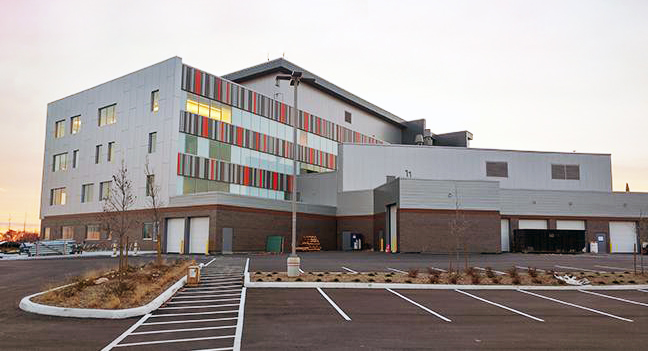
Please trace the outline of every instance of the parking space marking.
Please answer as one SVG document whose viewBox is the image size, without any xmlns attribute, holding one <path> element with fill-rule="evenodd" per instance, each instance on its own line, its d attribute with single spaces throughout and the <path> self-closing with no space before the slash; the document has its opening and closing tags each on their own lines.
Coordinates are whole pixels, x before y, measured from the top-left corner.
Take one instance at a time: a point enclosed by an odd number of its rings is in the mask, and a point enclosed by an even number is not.
<svg viewBox="0 0 648 351">
<path fill-rule="evenodd" d="M 595 265 L 595 267 L 597 267 L 609 269 L 625 271 L 630 271 L 631 269 L 619 267 L 606 266 L 600 265 Z"/>
<path fill-rule="evenodd" d="M 225 292 L 238 292 L 241 290 L 239 289 L 232 289 L 228 290 L 223 290 L 203 291 L 181 291 L 176 294 L 210 294 L 218 292 L 218 293 Z M 194 296 L 200 296 L 198 295 L 191 295 Z"/>
<path fill-rule="evenodd" d="M 387 269 L 392 271 L 400 273 L 406 274 L 408 273 L 402 270 L 391 268 L 387 267 Z"/>
<path fill-rule="evenodd" d="M 232 284 L 232 281 L 225 281 L 221 282 L 206 282 L 203 284 L 201 284 L 201 286 L 208 287 L 214 287 L 212 286 L 219 287 L 225 285 Z M 240 282 L 240 279 L 239 280 Z"/>
<path fill-rule="evenodd" d="M 491 271 L 499 275 L 506 275 L 506 273 L 499 271 L 491 269 Z M 486 269 L 481 267 L 474 267 L 474 268 L 479 270 L 486 271 Z"/>
<path fill-rule="evenodd" d="M 447 272 L 447 270 L 442 269 L 434 267 L 429 267 L 433 270 L 434 270 L 442 272 Z"/>
<path fill-rule="evenodd" d="M 244 323 L 245 300 L 246 296 L 246 289 L 245 286 L 242 290 L 242 295 L 240 305 L 239 303 L 238 319 L 236 327 L 234 342 L 234 350 L 240 351 L 241 347 L 242 339 L 242 335 Z M 246 274 L 247 272 L 247 264 L 246 266 Z"/>
<path fill-rule="evenodd" d="M 161 317 L 183 316 L 195 315 L 216 314 L 236 313 L 239 311 L 235 310 L 230 310 L 228 311 L 218 311 L 202 312 L 182 313 L 177 313 L 161 314 L 151 315 L 150 318 Z"/>
<path fill-rule="evenodd" d="M 318 287 L 317 290 L 336 310 L 345 320 L 350 321 L 351 321 L 351 319 L 345 312 L 341 310 L 338 306 L 322 289 Z"/>
<path fill-rule="evenodd" d="M 300 273 L 303 273 L 301 274 L 305 273 L 300 267 L 299 269 Z"/>
<path fill-rule="evenodd" d="M 517 291 L 534 296 L 552 301 L 558 303 L 578 308 L 599 314 L 607 316 L 613 318 L 629 322 L 633 322 L 633 320 L 618 316 L 610 314 L 605 312 L 582 306 L 559 300 L 549 297 L 528 291 L 517 289 Z"/>
<path fill-rule="evenodd" d="M 195 351 L 225 351 L 234 350 L 234 349 L 230 347 L 225 347 L 227 348 L 214 348 L 208 349 L 192 350 Z"/>
<path fill-rule="evenodd" d="M 501 308 L 515 313 L 529 318 L 540 322 L 544 322 L 544 320 L 514 309 L 494 302 L 479 297 L 458 289 L 455 289 L 455 291 L 471 297 L 481 301 Z"/>
<path fill-rule="evenodd" d="M 239 277 L 223 278 L 201 278 L 201 281 L 210 282 L 219 282 L 234 281 L 239 280 L 241 279 L 240 275 Z"/>
<path fill-rule="evenodd" d="M 386 290 L 413 304 L 414 305 L 430 313 L 447 322 L 451 322 L 451 320 L 445 317 L 434 311 L 433 311 L 426 307 L 416 302 L 389 288 L 386 289 Z"/>
<path fill-rule="evenodd" d="M 570 269 L 580 271 L 585 271 L 597 273 L 609 273 L 606 271 L 600 271 L 588 269 L 581 268 L 568 266 L 555 265 L 555 267 L 567 269 Z"/>
<path fill-rule="evenodd" d="M 186 320 L 167 321 L 163 322 L 154 322 L 142 323 L 141 325 L 145 326 L 146 325 L 162 325 L 169 324 L 190 323 L 197 323 L 210 322 L 217 321 L 236 320 L 239 318 L 237 317 L 229 317 L 225 318 L 216 318 L 208 319 Z"/>
<path fill-rule="evenodd" d="M 226 299 L 217 299 L 203 300 L 189 301 L 185 301 L 169 302 L 166 304 L 186 304 L 195 303 L 214 302 L 234 301 L 236 301 L 241 300 L 238 298 L 230 298 Z"/>
<path fill-rule="evenodd" d="M 626 299 L 616 297 L 602 294 L 594 292 L 583 290 L 577 290 L 581 292 L 590 294 L 607 298 L 624 302 L 639 305 L 648 307 L 648 304 Z"/>
<path fill-rule="evenodd" d="M 115 347 L 133 331 L 136 329 L 145 322 L 148 318 L 153 317 L 150 313 L 145 315 L 128 329 L 108 345 L 101 350 L 102 351 L 108 351 Z"/>
<path fill-rule="evenodd" d="M 210 327 L 188 328 L 179 329 L 157 330 L 153 331 L 135 332 L 134 332 L 129 335 L 144 335 L 153 334 L 172 333 L 176 332 L 199 331 L 208 330 L 227 329 L 236 328 L 236 325 L 232 325 L 230 326 L 218 326 Z"/>
<path fill-rule="evenodd" d="M 187 342 L 207 340 L 223 339 L 230 338 L 234 338 L 234 335 L 230 335 L 226 336 L 213 336 L 209 337 L 189 338 L 179 339 L 163 340 L 159 340 L 142 342 L 138 342 L 123 344 L 116 345 L 115 347 L 126 347 L 144 345 L 160 344 L 167 343 Z"/>
<path fill-rule="evenodd" d="M 207 308 L 228 307 L 237 306 L 240 304 L 222 304 L 218 305 L 212 305 L 192 306 L 188 306 L 168 307 L 161 307 L 157 309 L 161 310 L 184 309 L 202 309 Z"/>
<path fill-rule="evenodd" d="M 515 267 L 520 269 L 529 270 L 529 267 L 519 266 L 515 266 Z M 535 268 L 536 271 L 541 272 L 546 272 L 545 270 L 541 269 Z"/>
<path fill-rule="evenodd" d="M 358 272 L 343 266 L 341 268 L 350 272 L 353 274 L 358 274 Z"/>
<path fill-rule="evenodd" d="M 648 290 L 640 289 L 637 290 L 639 291 L 648 293 Z"/>
<path fill-rule="evenodd" d="M 194 288 L 185 288 L 184 290 L 198 291 L 202 290 L 206 290 L 217 291 L 214 289 L 220 289 L 235 288 L 239 288 L 243 285 L 241 284 L 238 284 L 234 285 L 230 285 L 214 287 L 202 288 L 198 287 Z"/>
<path fill-rule="evenodd" d="M 203 295 L 194 295 L 182 296 L 174 297 L 170 300 L 181 299 L 192 299 L 208 297 L 212 297 L 229 296 L 240 296 L 240 293 L 232 293 L 228 294 L 217 294 L 207 295 L 209 294 Z"/>
</svg>

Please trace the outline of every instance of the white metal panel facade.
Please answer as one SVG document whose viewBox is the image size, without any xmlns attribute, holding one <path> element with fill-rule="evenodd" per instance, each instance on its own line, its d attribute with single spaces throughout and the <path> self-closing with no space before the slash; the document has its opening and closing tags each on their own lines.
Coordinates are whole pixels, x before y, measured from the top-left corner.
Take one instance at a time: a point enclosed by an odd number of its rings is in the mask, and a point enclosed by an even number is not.
<svg viewBox="0 0 648 351">
<path fill-rule="evenodd" d="M 166 253 L 183 253 L 184 251 L 183 244 L 184 240 L 185 224 L 185 218 L 174 218 L 167 220 L 167 232 Z"/>
<path fill-rule="evenodd" d="M 495 211 L 499 210 L 499 186 L 497 182 L 475 181 L 459 181 L 433 180 L 403 178 L 399 179 L 400 185 L 400 197 L 399 208 L 447 209 L 491 210 Z"/>
<path fill-rule="evenodd" d="M 502 219 L 501 222 L 501 251 L 504 252 L 509 252 L 510 250 L 510 229 L 509 224 L 510 224 L 508 219 Z"/>
<path fill-rule="evenodd" d="M 209 217 L 196 217 L 190 219 L 189 238 L 190 253 L 204 254 L 208 254 L 209 234 Z"/>
<path fill-rule="evenodd" d="M 585 221 L 581 220 L 557 220 L 556 223 L 556 229 L 561 230 L 586 230 L 586 225 Z"/>
<path fill-rule="evenodd" d="M 524 219 L 520 219 L 519 221 L 518 228 L 521 229 L 547 229 L 548 225 L 546 220 L 538 220 Z"/>
<path fill-rule="evenodd" d="M 636 237 L 636 226 L 635 222 L 609 222 L 610 247 L 610 253 L 631 253 L 635 251 Z"/>
</svg>

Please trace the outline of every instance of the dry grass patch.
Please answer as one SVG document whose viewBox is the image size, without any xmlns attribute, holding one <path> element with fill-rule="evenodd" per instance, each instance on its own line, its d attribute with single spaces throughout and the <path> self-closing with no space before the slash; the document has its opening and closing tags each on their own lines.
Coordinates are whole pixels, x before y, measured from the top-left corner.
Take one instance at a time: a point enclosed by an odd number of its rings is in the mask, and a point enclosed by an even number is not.
<svg viewBox="0 0 648 351">
<path fill-rule="evenodd" d="M 106 271 L 89 271 L 68 281 L 70 285 L 64 288 L 55 290 L 33 298 L 33 301 L 41 304 L 73 308 L 116 309 L 132 308 L 144 305 L 151 301 L 186 274 L 187 267 L 195 262 L 184 260 L 177 260 L 158 265 L 153 262 L 138 266 L 130 266 L 126 272 L 120 273 L 116 270 Z"/>
</svg>

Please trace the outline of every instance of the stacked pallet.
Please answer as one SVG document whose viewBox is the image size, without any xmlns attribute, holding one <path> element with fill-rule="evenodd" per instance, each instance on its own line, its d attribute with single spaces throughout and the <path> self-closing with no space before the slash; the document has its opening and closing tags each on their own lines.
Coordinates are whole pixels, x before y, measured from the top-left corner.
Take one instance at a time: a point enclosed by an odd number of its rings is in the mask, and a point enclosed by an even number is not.
<svg viewBox="0 0 648 351">
<path fill-rule="evenodd" d="M 317 236 L 303 236 L 300 244 L 297 248 L 296 246 L 296 251 L 305 252 L 310 252 L 319 251 L 321 250 L 321 246 Z"/>
</svg>

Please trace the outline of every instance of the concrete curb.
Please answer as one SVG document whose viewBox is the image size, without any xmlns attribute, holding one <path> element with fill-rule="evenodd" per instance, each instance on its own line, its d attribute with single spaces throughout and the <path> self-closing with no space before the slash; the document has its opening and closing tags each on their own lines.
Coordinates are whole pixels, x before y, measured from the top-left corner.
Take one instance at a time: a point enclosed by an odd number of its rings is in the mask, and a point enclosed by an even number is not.
<svg viewBox="0 0 648 351">
<path fill-rule="evenodd" d="M 417 284 L 395 283 L 363 283 L 341 282 L 251 282 L 249 273 L 245 273 L 245 288 L 309 288 L 346 289 L 383 289 L 436 290 L 519 290 L 604 290 L 629 290 L 648 289 L 648 285 L 644 284 L 640 285 L 617 285 L 595 286 L 535 286 L 513 285 L 461 285 L 439 284 Z"/>
<path fill-rule="evenodd" d="M 45 315 L 64 317 L 89 318 L 112 319 L 123 319 L 147 314 L 158 308 L 178 291 L 182 287 L 186 284 L 187 277 L 184 276 L 161 294 L 146 305 L 132 308 L 112 310 L 104 309 L 95 309 L 69 308 L 45 305 L 33 302 L 31 298 L 47 293 L 47 292 L 60 289 L 70 285 L 70 284 L 27 296 L 22 299 L 19 306 L 22 310 L 33 313 Z"/>
</svg>

